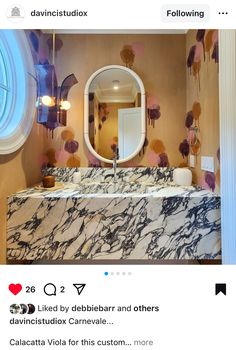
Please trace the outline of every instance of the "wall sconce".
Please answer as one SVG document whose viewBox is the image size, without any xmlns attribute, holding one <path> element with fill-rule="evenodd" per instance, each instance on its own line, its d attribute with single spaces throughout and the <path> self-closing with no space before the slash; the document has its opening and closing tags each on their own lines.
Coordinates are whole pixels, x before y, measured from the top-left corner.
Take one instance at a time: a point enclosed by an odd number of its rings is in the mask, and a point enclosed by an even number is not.
<svg viewBox="0 0 236 350">
<path fill-rule="evenodd" d="M 36 72 L 37 76 L 37 99 L 36 103 L 37 111 L 37 122 L 46 126 L 48 129 L 53 130 L 59 126 L 66 126 L 67 118 L 67 110 L 69 110 L 71 106 L 70 102 L 67 99 L 68 93 L 70 89 L 73 85 L 79 83 L 74 74 L 72 74 L 66 77 L 60 86 L 58 86 L 57 81 L 55 69 L 54 65 L 45 64 L 47 65 L 35 65 Z"/>
<path fill-rule="evenodd" d="M 41 64 L 35 65 L 36 72 L 37 90 L 37 99 L 36 103 L 37 111 L 37 122 L 44 125 L 52 131 L 59 126 L 66 126 L 67 120 L 67 110 L 70 110 L 71 105 L 67 98 L 69 91 L 73 85 L 79 83 L 74 74 L 70 74 L 65 78 L 60 86 L 58 86 L 57 79 L 54 62 L 55 62 L 55 33 L 53 33 L 53 64 Z"/>
</svg>

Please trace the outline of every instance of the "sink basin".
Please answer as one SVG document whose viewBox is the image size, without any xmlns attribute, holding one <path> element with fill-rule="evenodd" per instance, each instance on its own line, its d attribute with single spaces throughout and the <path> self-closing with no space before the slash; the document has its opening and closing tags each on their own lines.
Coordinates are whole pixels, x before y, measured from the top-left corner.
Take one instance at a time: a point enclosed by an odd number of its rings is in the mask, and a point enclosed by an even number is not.
<svg viewBox="0 0 236 350">
<path fill-rule="evenodd" d="M 79 184 L 73 184 L 69 183 L 65 185 L 65 189 L 75 190 L 78 194 L 127 194 L 134 193 L 138 194 L 142 193 L 146 193 L 146 187 L 144 184 L 136 183 L 128 183 L 123 181 L 119 181 L 116 183 L 111 182 L 113 181 L 107 182 L 88 182 L 84 181 Z"/>
<path fill-rule="evenodd" d="M 119 180 L 116 184 L 112 181 L 106 182 L 100 182 L 92 181 L 94 182 L 84 181 L 79 184 L 73 184 L 69 183 L 65 185 L 65 190 L 68 189 L 76 191 L 76 194 L 81 195 L 104 195 L 115 196 L 120 194 L 123 195 L 129 195 L 133 194 L 138 195 L 149 195 L 157 197 L 169 197 L 182 195 L 187 190 L 182 187 L 177 186 L 172 183 L 162 184 L 156 184 L 145 182 L 127 182 Z M 193 189 L 193 187 L 189 187 L 189 191 Z"/>
<path fill-rule="evenodd" d="M 145 182 L 127 182 L 119 180 L 116 184 L 112 181 L 108 182 L 88 181 L 82 181 L 80 184 L 66 183 L 65 184 L 63 191 L 68 192 L 66 193 L 72 192 L 76 195 L 94 195 L 92 196 L 106 195 L 111 197 L 119 195 L 144 195 L 158 197 L 169 197 L 183 195 L 186 190 L 182 187 L 171 184 L 173 183 L 161 184 L 156 184 Z M 189 190 L 193 189 L 191 186 Z"/>
</svg>

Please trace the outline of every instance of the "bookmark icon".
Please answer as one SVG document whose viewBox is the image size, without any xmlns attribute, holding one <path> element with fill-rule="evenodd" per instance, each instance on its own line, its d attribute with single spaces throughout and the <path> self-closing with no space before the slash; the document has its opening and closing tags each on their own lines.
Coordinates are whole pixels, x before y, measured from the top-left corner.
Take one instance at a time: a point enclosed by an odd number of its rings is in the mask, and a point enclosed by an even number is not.
<svg viewBox="0 0 236 350">
<path fill-rule="evenodd" d="M 226 283 L 216 283 L 215 286 L 215 295 L 219 295 L 217 294 L 221 293 L 226 296 Z"/>
<path fill-rule="evenodd" d="M 84 289 L 86 285 L 87 284 L 73 284 L 73 285 L 76 289 L 78 293 L 78 295 L 80 295 Z"/>
</svg>

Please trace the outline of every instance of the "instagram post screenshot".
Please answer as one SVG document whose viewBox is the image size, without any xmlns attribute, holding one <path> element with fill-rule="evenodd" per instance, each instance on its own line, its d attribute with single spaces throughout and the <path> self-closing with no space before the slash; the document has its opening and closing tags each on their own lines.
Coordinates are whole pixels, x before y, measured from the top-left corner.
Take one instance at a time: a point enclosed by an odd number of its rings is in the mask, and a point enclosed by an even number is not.
<svg viewBox="0 0 236 350">
<path fill-rule="evenodd" d="M 236 24 L 236 6 L 230 1 L 159 2 L 155 0 L 124 2 L 83 0 L 30 2 L 23 0 L 16 2 L 8 0 L 1 5 L 0 18 L 0 350 L 99 350 L 206 350 L 235 350 L 236 280 Z"/>
</svg>

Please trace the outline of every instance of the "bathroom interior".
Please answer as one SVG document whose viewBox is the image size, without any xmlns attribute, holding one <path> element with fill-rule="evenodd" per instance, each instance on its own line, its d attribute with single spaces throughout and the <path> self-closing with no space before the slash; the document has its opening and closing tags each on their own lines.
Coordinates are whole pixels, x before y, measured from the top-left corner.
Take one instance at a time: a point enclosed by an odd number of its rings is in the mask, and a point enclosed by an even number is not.
<svg viewBox="0 0 236 350">
<path fill-rule="evenodd" d="M 16 264 L 75 263 L 100 263 L 221 264 L 220 156 L 219 105 L 219 69 L 218 30 L 198 30 L 154 31 L 150 33 L 82 33 L 78 30 L 28 30 L 6 31 L 0 30 L 0 103 L 0 263 Z M 8 93 L 4 85 L 4 43 L 19 38 L 27 50 L 27 61 L 22 58 L 23 82 L 20 88 L 22 106 L 16 111 L 25 117 L 18 147 L 9 147 L 5 144 L 3 103 Z M 20 125 L 21 115 L 15 118 L 16 127 Z"/>
</svg>

